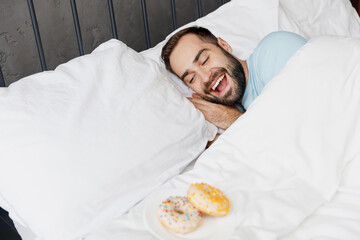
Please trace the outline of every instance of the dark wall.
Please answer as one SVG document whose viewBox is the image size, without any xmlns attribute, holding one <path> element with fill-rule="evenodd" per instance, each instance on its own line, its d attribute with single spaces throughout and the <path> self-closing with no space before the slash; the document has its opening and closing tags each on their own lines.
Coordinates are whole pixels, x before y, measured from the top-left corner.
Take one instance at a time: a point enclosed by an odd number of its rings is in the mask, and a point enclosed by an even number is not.
<svg viewBox="0 0 360 240">
<path fill-rule="evenodd" d="M 0 0 L 0 63 L 7 86 L 11 83 L 25 76 L 41 71 L 39 60 L 27 3 L 25 0 Z M 37 16 L 48 69 L 53 69 L 58 65 L 67 61 L 79 55 L 71 11 L 70 0 L 33 0 Z M 112 37 L 108 10 L 107 5 L 107 0 L 77 0 L 77 5 L 81 27 L 85 53 L 89 53 L 102 42 L 106 41 Z M 146 46 L 141 6 L 141 0 L 113 0 L 119 38 L 129 46 L 138 51 L 144 50 Z M 150 32 L 150 36 L 152 47 L 164 39 L 172 30 L 171 5 L 170 0 L 146 0 Z M 176 0 L 178 27 L 197 19 L 197 0 Z M 204 15 L 214 10 L 221 4 L 221 0 L 203 0 L 203 7 Z"/>
<path fill-rule="evenodd" d="M 360 17 L 360 0 L 351 0 L 351 2 L 353 6 L 356 10 Z"/>
</svg>

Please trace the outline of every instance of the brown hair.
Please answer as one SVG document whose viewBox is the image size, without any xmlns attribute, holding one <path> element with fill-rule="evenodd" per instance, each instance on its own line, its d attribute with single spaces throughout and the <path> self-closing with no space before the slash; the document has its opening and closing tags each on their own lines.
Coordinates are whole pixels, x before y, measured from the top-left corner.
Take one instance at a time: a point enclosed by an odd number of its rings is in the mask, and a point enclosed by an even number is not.
<svg viewBox="0 0 360 240">
<path fill-rule="evenodd" d="M 169 58 L 173 50 L 176 46 L 177 45 L 179 40 L 184 36 L 188 34 L 193 34 L 197 36 L 202 40 L 213 44 L 219 46 L 217 40 L 217 38 L 207 29 L 202 27 L 194 26 L 193 27 L 189 27 L 182 30 L 181 30 L 173 35 L 164 46 L 161 53 L 161 57 L 165 65 L 166 69 L 173 73 L 174 73 L 171 67 Z"/>
</svg>

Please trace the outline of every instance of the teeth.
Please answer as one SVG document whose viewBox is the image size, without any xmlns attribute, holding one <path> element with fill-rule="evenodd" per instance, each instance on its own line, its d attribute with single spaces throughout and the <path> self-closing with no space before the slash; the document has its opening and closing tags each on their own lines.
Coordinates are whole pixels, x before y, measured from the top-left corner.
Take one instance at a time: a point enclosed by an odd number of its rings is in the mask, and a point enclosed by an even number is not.
<svg viewBox="0 0 360 240">
<path fill-rule="evenodd" d="M 225 75 L 224 73 L 216 82 L 212 88 L 212 90 L 215 90 L 224 77 Z"/>
</svg>

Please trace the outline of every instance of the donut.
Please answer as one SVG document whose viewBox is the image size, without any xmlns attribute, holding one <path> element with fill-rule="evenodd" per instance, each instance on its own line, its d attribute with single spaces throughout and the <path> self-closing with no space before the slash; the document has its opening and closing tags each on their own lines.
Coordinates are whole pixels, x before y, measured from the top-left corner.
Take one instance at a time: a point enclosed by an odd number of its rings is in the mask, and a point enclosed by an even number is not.
<svg viewBox="0 0 360 240">
<path fill-rule="evenodd" d="M 188 200 L 187 197 L 182 197 L 178 196 L 174 197 L 171 196 L 160 204 L 157 213 L 158 218 L 163 226 L 172 231 L 178 233 L 185 234 L 195 230 L 199 225 L 202 218 L 202 213 L 195 208 Z"/>
<path fill-rule="evenodd" d="M 195 208 L 206 214 L 214 216 L 226 216 L 229 211 L 230 203 L 229 205 L 229 200 L 220 190 L 205 183 L 196 183 L 191 185 L 188 190 L 187 195 L 188 199 Z"/>
</svg>

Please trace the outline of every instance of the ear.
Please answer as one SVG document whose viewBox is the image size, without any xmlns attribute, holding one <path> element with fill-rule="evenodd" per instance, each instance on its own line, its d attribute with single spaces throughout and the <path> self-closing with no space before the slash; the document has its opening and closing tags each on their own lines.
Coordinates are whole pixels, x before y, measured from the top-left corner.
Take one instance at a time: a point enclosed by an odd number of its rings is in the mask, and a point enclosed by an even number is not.
<svg viewBox="0 0 360 240">
<path fill-rule="evenodd" d="M 224 40 L 222 38 L 218 37 L 218 39 L 217 37 L 218 43 L 221 47 L 227 51 L 227 52 L 232 53 L 232 49 L 230 45 Z"/>
</svg>

